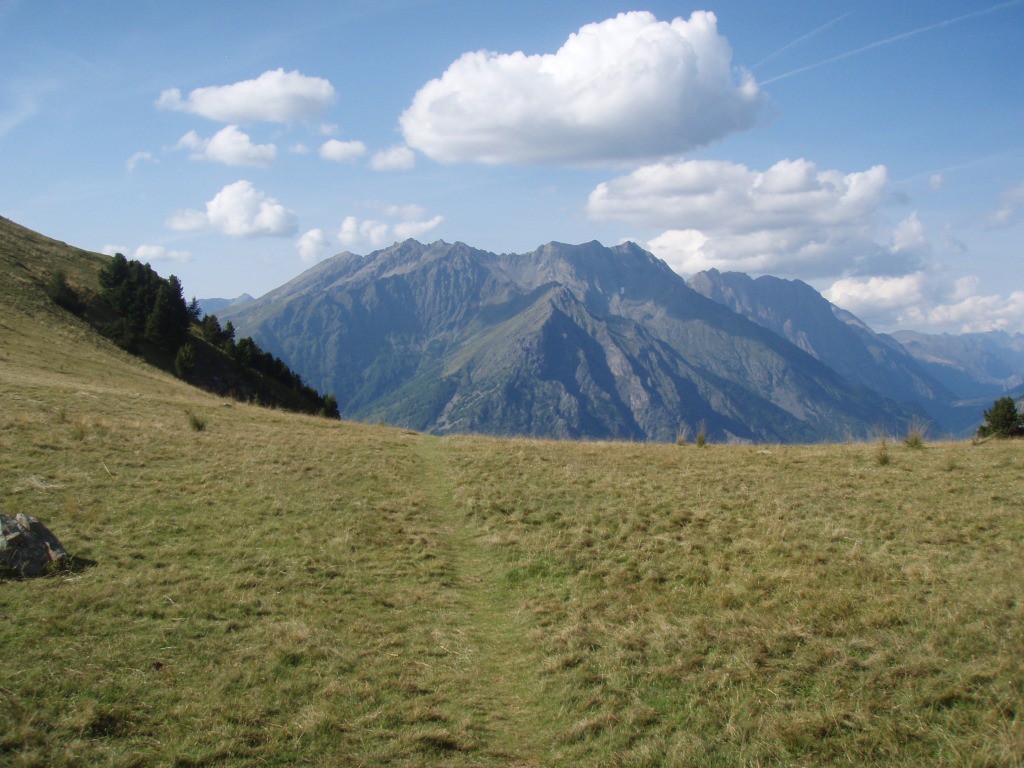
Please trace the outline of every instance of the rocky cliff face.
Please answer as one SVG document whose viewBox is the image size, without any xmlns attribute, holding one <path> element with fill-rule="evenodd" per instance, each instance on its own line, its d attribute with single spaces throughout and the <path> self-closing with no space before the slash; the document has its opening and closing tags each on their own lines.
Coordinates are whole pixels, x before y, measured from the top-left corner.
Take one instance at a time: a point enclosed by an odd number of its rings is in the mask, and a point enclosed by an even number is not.
<svg viewBox="0 0 1024 768">
<path fill-rule="evenodd" d="M 632 243 L 608 248 L 595 242 L 576 246 L 551 243 L 531 253 L 496 255 L 457 244 L 405 242 L 363 257 L 341 253 L 258 300 L 224 312 L 242 336 L 251 335 L 321 391 L 334 392 L 345 417 L 389 422 L 438 433 L 473 432 L 557 437 L 674 440 L 680 428 L 705 423 L 714 440 L 809 441 L 868 435 L 878 428 L 901 429 L 913 412 L 845 379 L 798 346 L 689 288 L 668 266 Z"/>
</svg>

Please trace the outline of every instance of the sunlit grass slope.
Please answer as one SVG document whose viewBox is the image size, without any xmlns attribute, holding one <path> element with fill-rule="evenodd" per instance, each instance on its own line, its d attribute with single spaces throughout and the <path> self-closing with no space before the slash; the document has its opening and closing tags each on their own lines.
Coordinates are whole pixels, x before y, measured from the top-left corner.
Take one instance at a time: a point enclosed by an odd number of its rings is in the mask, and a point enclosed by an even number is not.
<svg viewBox="0 0 1024 768">
<path fill-rule="evenodd" d="M 52 579 L 0 582 L 0 765 L 322 766 L 1021 765 L 1024 746 L 1024 449 L 1020 443 L 890 445 L 883 464 L 876 445 L 724 447 L 537 442 L 434 437 L 260 409 L 207 396 L 125 355 L 50 304 L 4 251 L 0 256 L 0 512 L 33 514 L 51 527 L 74 555 L 96 564 Z M 21 258 L 23 271 L 46 255 L 32 250 Z"/>
</svg>

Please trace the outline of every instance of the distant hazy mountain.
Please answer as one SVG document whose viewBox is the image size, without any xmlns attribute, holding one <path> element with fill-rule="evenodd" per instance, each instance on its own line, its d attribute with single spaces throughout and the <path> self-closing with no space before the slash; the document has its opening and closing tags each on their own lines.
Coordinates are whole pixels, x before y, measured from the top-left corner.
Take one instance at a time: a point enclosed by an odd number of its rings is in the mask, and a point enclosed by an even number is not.
<svg viewBox="0 0 1024 768">
<path fill-rule="evenodd" d="M 704 421 L 713 438 L 764 441 L 812 441 L 869 435 L 878 427 L 901 429 L 913 411 L 849 381 L 788 341 L 695 292 L 665 264 L 630 242 L 610 249 L 595 242 L 577 246 L 552 243 L 529 254 L 494 255 L 459 243 L 422 244 L 411 240 L 363 257 L 346 253 L 320 263 L 291 282 L 246 305 L 223 309 L 220 319 L 233 321 L 240 336 L 251 335 L 322 391 L 336 394 L 343 416 L 399 424 L 440 433 L 463 432 L 568 437 L 673 440 L 682 425 L 694 429 Z"/>
<path fill-rule="evenodd" d="M 221 298 L 214 298 L 198 299 L 198 303 L 200 308 L 204 314 L 217 314 L 228 307 L 237 307 L 247 303 L 253 301 L 254 297 L 246 293 L 233 299 Z"/>
<path fill-rule="evenodd" d="M 893 338 L 875 332 L 852 314 L 833 305 L 808 284 L 798 280 L 785 280 L 769 276 L 754 278 L 742 273 L 731 272 L 723 273 L 713 269 L 695 275 L 688 280 L 688 286 L 787 339 L 827 365 L 849 381 L 869 388 L 898 402 L 918 403 L 942 430 L 956 433 L 972 430 L 980 416 L 976 408 L 963 409 L 956 406 L 957 401 L 973 393 L 960 393 L 945 385 L 944 380 L 925 368 Z"/>
<path fill-rule="evenodd" d="M 1010 334 L 1000 331 L 957 335 L 943 334 L 927 334 L 911 331 L 899 331 L 892 335 L 922 366 L 950 389 L 965 397 L 997 397 L 1007 391 L 1019 389 L 1024 382 L 1024 334 Z"/>
</svg>

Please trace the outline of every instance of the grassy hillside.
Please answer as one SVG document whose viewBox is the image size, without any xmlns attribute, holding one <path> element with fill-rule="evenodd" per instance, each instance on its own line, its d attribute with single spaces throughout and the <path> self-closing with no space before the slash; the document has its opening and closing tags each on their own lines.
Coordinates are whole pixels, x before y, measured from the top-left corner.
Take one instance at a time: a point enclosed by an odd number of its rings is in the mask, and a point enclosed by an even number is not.
<svg viewBox="0 0 1024 768">
<path fill-rule="evenodd" d="M 132 765 L 295 766 L 1021 765 L 1024 754 L 1024 446 L 1020 443 L 888 445 L 883 463 L 878 445 L 725 447 L 552 442 L 430 437 L 226 403 L 132 359 L 46 300 L 27 275 L 46 252 L 19 259 L 0 250 L 0 512 L 33 514 L 52 527 L 71 553 L 95 565 L 43 580 L 0 582 L 0 764 L 15 766 Z"/>
</svg>

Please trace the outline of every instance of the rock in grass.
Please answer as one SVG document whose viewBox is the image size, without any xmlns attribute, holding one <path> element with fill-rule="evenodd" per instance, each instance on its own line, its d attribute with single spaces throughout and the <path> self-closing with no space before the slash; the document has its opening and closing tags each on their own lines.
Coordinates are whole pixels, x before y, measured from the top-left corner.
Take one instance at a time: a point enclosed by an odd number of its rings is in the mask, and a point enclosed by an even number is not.
<svg viewBox="0 0 1024 768">
<path fill-rule="evenodd" d="M 0 575 L 12 575 L 18 577 L 32 577 L 46 574 L 51 572 L 69 557 L 67 552 L 53 533 L 44 525 L 29 515 L 19 514 L 15 517 L 0 514 L 0 524 L 2 531 L 0 538 Z"/>
</svg>

